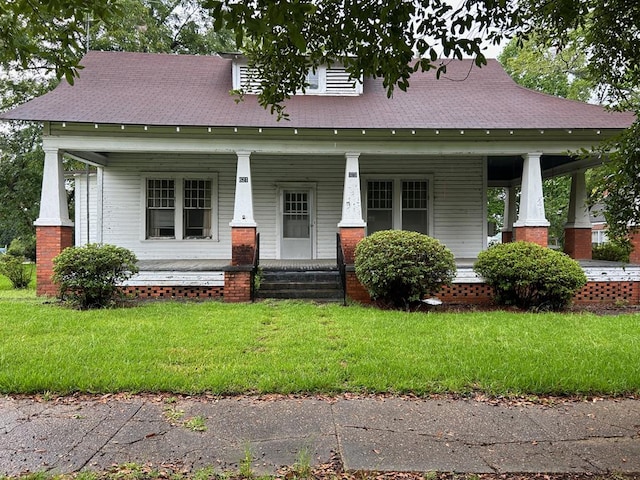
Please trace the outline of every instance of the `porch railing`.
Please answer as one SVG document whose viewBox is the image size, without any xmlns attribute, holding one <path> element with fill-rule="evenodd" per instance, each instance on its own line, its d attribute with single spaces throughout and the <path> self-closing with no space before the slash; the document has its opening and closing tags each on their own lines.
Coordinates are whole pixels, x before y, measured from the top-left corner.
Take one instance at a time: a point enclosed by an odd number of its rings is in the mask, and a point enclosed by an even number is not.
<svg viewBox="0 0 640 480">
<path fill-rule="evenodd" d="M 341 242 L 341 238 L 340 233 L 337 233 L 336 241 L 337 253 L 336 257 L 337 259 L 337 265 L 340 277 L 341 287 L 343 295 L 343 305 L 347 305 L 346 298 L 346 265 L 344 257 L 344 253 Z"/>
<path fill-rule="evenodd" d="M 260 253 L 260 233 L 256 233 L 254 254 L 252 268 L 250 278 L 250 291 L 251 301 L 254 301 L 256 296 L 256 277 L 258 273 L 259 269 Z"/>
</svg>

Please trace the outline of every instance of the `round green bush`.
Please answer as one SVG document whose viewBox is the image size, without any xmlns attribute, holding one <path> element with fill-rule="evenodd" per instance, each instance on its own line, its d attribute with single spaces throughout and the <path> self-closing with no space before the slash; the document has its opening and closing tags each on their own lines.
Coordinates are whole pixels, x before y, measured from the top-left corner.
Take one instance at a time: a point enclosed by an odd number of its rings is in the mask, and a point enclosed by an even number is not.
<svg viewBox="0 0 640 480">
<path fill-rule="evenodd" d="M 388 230 L 377 232 L 363 239 L 357 246 L 355 252 L 355 269 L 358 279 L 368 290 L 373 299 L 395 307 L 406 308 L 412 302 L 437 293 L 443 285 L 450 285 L 456 273 L 454 257 L 451 251 L 437 240 L 426 235 L 411 231 Z"/>
<path fill-rule="evenodd" d="M 592 258 L 595 260 L 599 260 L 629 263 L 630 255 L 633 248 L 630 242 L 620 242 L 613 241 L 597 245 L 592 246 Z"/>
<path fill-rule="evenodd" d="M 566 308 L 570 303 L 573 297 L 586 283 L 587 279 L 578 262 L 563 253 L 528 242 L 514 242 L 492 246 L 479 254 L 473 268 L 494 290 L 496 303 L 503 305 L 514 305 L 522 309 L 559 310 Z"/>
<path fill-rule="evenodd" d="M 53 260 L 53 281 L 59 285 L 59 297 L 63 300 L 67 300 L 80 308 L 98 308 L 107 306 L 113 303 L 118 292 L 118 284 L 138 272 L 137 259 L 134 253 L 127 249 L 107 244 L 88 244 L 78 247 L 71 247 L 64 250 Z"/>
</svg>

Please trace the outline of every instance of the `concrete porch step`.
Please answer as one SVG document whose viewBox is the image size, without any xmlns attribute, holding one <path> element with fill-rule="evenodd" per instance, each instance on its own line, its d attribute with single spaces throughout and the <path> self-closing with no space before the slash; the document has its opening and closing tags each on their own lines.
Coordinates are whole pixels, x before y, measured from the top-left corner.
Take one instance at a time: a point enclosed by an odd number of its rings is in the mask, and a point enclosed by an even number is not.
<svg viewBox="0 0 640 480">
<path fill-rule="evenodd" d="M 327 270 L 287 270 L 270 269 L 263 270 L 261 285 L 257 292 L 257 298 L 298 299 L 329 301 L 343 301 L 343 294 L 339 272 L 335 269 Z"/>
</svg>

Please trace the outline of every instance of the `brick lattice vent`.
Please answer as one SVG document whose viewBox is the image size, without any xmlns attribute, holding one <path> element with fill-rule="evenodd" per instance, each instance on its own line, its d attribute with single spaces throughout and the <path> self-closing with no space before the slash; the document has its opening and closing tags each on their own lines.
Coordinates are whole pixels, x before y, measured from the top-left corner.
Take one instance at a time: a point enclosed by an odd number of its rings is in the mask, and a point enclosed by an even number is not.
<svg viewBox="0 0 640 480">
<path fill-rule="evenodd" d="M 485 284 L 473 283 L 461 283 L 443 287 L 437 296 L 444 302 L 459 303 L 464 303 L 480 305 L 490 304 L 493 300 L 493 289 L 489 286 Z"/>
<path fill-rule="evenodd" d="M 636 304 L 640 303 L 640 282 L 618 281 L 616 282 L 589 282 L 574 298 L 574 303 L 580 304 L 591 303 L 613 303 L 622 301 L 631 304 Z"/>
<path fill-rule="evenodd" d="M 159 287 L 157 286 L 139 286 L 135 287 L 125 287 L 122 292 L 126 295 L 141 299 L 179 298 L 202 299 L 222 298 L 224 293 L 224 287 L 188 287 L 166 286 Z"/>
</svg>

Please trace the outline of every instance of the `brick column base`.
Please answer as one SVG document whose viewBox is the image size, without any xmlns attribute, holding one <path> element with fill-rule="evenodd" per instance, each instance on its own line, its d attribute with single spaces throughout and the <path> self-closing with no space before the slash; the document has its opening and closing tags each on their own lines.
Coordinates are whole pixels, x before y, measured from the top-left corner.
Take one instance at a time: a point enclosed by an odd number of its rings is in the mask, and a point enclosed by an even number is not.
<svg viewBox="0 0 640 480">
<path fill-rule="evenodd" d="M 360 282 L 357 277 L 355 272 L 351 266 L 346 273 L 346 295 L 350 300 L 365 304 L 371 303 L 371 298 L 367 290 Z"/>
<path fill-rule="evenodd" d="M 349 299 L 363 303 L 370 303 L 371 299 L 367 291 L 358 279 L 353 268 L 355 260 L 355 249 L 357 245 L 365 236 L 365 227 L 340 227 L 340 235 L 345 264 L 347 265 L 346 280 L 346 294 Z"/>
<path fill-rule="evenodd" d="M 256 227 L 231 227 L 232 241 L 232 265 L 236 266 L 241 265 L 252 265 L 256 246 Z"/>
<path fill-rule="evenodd" d="M 569 228 L 565 228 L 564 233 L 564 252 L 574 259 L 592 259 L 592 241 L 591 228 L 575 228 L 571 227 Z"/>
<path fill-rule="evenodd" d="M 513 234 L 515 241 L 523 241 L 535 243 L 544 247 L 548 247 L 548 227 L 514 227 Z"/>
<path fill-rule="evenodd" d="M 354 263 L 355 259 L 355 249 L 357 245 L 365 236 L 365 227 L 340 227 L 340 235 L 345 264 L 349 265 Z"/>
<path fill-rule="evenodd" d="M 66 248 L 73 245 L 73 227 L 69 226 L 36 226 L 36 293 L 40 296 L 55 296 L 58 292 L 58 288 L 51 278 L 53 274 L 53 259 Z"/>
<path fill-rule="evenodd" d="M 633 249 L 630 254 L 630 263 L 636 264 L 640 264 L 640 231 L 630 234 L 629 236 Z"/>
<path fill-rule="evenodd" d="M 229 303 L 250 302 L 251 300 L 251 271 L 243 269 L 244 270 L 237 270 L 225 271 L 224 294 L 223 292 L 224 301 Z"/>
<path fill-rule="evenodd" d="M 251 302 L 251 275 L 256 247 L 256 227 L 231 227 L 232 245 L 232 254 L 231 267 L 225 273 L 224 296 L 225 302 Z"/>
<path fill-rule="evenodd" d="M 513 231 L 503 231 L 502 234 L 502 243 L 510 243 L 514 241 L 513 238 Z"/>
</svg>

